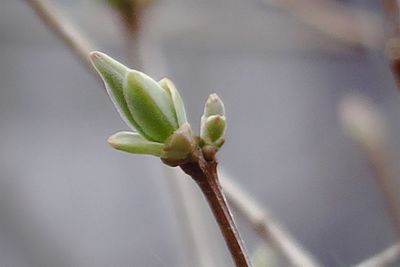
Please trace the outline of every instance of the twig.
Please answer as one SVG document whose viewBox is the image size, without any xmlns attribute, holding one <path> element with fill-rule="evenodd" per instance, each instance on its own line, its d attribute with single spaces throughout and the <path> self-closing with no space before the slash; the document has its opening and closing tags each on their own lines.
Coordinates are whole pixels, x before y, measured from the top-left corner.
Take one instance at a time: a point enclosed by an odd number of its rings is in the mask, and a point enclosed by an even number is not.
<svg viewBox="0 0 400 267">
<path fill-rule="evenodd" d="M 398 240 L 400 240 L 400 209 L 398 201 L 397 194 L 395 190 L 396 186 L 389 167 L 388 164 L 386 152 L 382 147 L 378 147 L 375 149 L 367 152 L 369 160 L 374 170 L 376 178 L 377 183 L 382 193 L 387 212 L 391 219 Z"/>
<path fill-rule="evenodd" d="M 385 53 L 387 58 L 389 62 L 390 67 L 395 80 L 398 87 L 400 90 L 400 21 L 399 6 L 397 0 L 382 0 L 383 8 L 385 14 L 386 34 L 386 38 Z"/>
<path fill-rule="evenodd" d="M 61 16 L 60 12 L 48 2 L 45 0 L 25 0 L 32 8 L 42 20 L 48 27 L 50 29 L 67 45 L 87 69 L 94 73 L 94 70 L 90 62 L 89 57 L 89 52 L 93 51 L 92 46 L 88 40 L 84 37 L 73 27 L 71 23 Z M 96 79 L 100 80 L 96 74 Z"/>
<path fill-rule="evenodd" d="M 394 245 L 377 254 L 355 266 L 357 267 L 385 267 L 393 264 L 399 261 L 400 257 L 400 243 L 399 245 L 398 243 Z"/>
<path fill-rule="evenodd" d="M 229 202 L 250 224 L 265 241 L 270 243 L 276 249 L 284 255 L 288 259 L 292 266 L 299 267 L 317 267 L 322 266 L 306 251 L 268 214 L 252 199 L 224 174 L 220 174 L 221 182 Z"/>
<path fill-rule="evenodd" d="M 338 41 L 351 46 L 375 48 L 381 43 L 381 39 L 380 32 L 382 27 L 379 20 L 378 16 L 365 10 L 352 10 L 339 2 L 330 0 L 256 0 L 285 10 L 302 22 L 324 34 Z"/>
<path fill-rule="evenodd" d="M 192 177 L 196 181 L 208 202 L 223 235 L 226 243 L 234 260 L 237 267 L 249 267 L 251 265 L 244 247 L 243 242 L 239 234 L 235 223 L 232 216 L 221 188 L 217 172 L 217 163 L 214 159 L 210 161 L 206 161 L 200 153 L 200 154 L 196 160 L 196 161 L 180 165 L 183 171 Z"/>
<path fill-rule="evenodd" d="M 357 142 L 365 153 L 373 169 L 375 178 L 383 197 L 386 210 L 389 216 L 398 240 L 400 240 L 400 208 L 396 190 L 397 187 L 388 158 L 389 158 L 387 149 L 386 140 L 387 131 L 385 122 L 378 109 L 365 97 L 361 95 L 351 95 L 344 97 L 339 107 L 340 117 L 344 128 L 352 139 Z"/>
</svg>

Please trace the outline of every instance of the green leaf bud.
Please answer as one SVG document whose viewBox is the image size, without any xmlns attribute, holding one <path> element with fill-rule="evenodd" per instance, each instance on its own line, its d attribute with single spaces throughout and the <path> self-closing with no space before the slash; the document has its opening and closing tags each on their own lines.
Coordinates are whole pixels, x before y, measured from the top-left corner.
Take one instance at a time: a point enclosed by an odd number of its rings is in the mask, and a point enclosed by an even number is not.
<svg viewBox="0 0 400 267">
<path fill-rule="evenodd" d="M 204 113 L 201 119 L 201 123 L 200 136 L 203 141 L 206 145 L 211 145 L 217 147 L 221 147 L 224 142 L 224 137 L 226 125 L 226 122 L 224 105 L 220 98 L 215 94 L 211 94 L 208 99 L 205 105 Z"/>
<path fill-rule="evenodd" d="M 185 123 L 187 123 L 187 120 L 185 108 L 183 101 L 178 91 L 172 81 L 167 78 L 164 78 L 158 82 L 160 86 L 168 92 L 172 100 L 176 114 L 177 119 L 179 126 L 181 126 Z"/>
<path fill-rule="evenodd" d="M 216 115 L 212 115 L 212 116 L 205 118 L 204 119 L 202 123 L 201 132 L 201 137 L 206 144 L 211 144 L 216 146 L 220 146 L 223 142 L 226 124 L 224 116 Z"/>
<path fill-rule="evenodd" d="M 222 101 L 218 96 L 216 93 L 209 95 L 205 105 L 204 112 L 203 116 L 206 117 L 213 116 L 211 115 L 216 115 L 225 116 L 225 110 L 224 105 Z"/>
<path fill-rule="evenodd" d="M 96 52 L 91 52 L 90 57 L 93 65 L 100 75 L 104 82 L 108 93 L 116 108 L 123 119 L 127 125 L 141 133 L 143 133 L 140 126 L 136 122 L 130 113 L 129 109 L 123 94 L 123 82 L 127 73 L 130 69 L 103 53 L 95 51 Z"/>
<path fill-rule="evenodd" d="M 131 153 L 140 154 L 147 154 L 157 156 L 161 156 L 162 151 L 164 144 L 159 143 L 146 140 L 145 138 L 138 133 L 132 132 L 123 131 L 115 134 L 108 138 L 108 143 L 113 147 L 118 150 L 119 150 Z"/>
<path fill-rule="evenodd" d="M 155 81 L 145 74 L 134 70 L 129 70 L 125 78 L 123 89 L 124 96 L 131 114 L 143 132 L 143 134 L 148 140 L 159 142 L 164 142 L 178 127 L 175 110 L 170 95 Z"/>
</svg>

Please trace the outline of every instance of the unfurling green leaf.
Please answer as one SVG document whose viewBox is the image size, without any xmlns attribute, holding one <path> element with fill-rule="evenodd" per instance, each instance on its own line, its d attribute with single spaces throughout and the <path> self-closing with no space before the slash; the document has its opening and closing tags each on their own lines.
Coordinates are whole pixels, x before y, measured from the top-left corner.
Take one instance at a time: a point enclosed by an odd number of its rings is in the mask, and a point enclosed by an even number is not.
<svg viewBox="0 0 400 267">
<path fill-rule="evenodd" d="M 123 82 L 127 73 L 129 69 L 125 66 L 115 60 L 107 55 L 103 53 L 95 51 L 90 54 L 91 61 L 100 75 L 104 82 L 108 93 L 118 111 L 123 119 L 127 125 L 141 133 L 143 133 L 142 129 L 136 122 L 130 113 L 129 109 L 123 94 Z"/>
<path fill-rule="evenodd" d="M 168 92 L 172 100 L 176 113 L 177 121 L 179 125 L 180 126 L 181 126 L 185 123 L 187 123 L 187 120 L 185 108 L 183 101 L 178 91 L 172 81 L 167 78 L 164 78 L 158 82 L 160 86 Z"/>
<path fill-rule="evenodd" d="M 168 93 L 156 82 L 145 74 L 134 70 L 129 70 L 124 81 L 123 92 L 130 112 L 140 126 L 146 138 L 152 141 L 163 142 L 178 128 L 178 123 L 176 119 L 174 107 L 171 99 Z"/>
<path fill-rule="evenodd" d="M 139 133 L 123 131 L 115 134 L 108 138 L 108 142 L 111 146 L 118 150 L 119 150 L 131 153 L 140 154 L 148 154 L 157 156 L 161 156 L 162 150 L 164 145 L 160 143 L 148 141 L 142 136 Z"/>
</svg>

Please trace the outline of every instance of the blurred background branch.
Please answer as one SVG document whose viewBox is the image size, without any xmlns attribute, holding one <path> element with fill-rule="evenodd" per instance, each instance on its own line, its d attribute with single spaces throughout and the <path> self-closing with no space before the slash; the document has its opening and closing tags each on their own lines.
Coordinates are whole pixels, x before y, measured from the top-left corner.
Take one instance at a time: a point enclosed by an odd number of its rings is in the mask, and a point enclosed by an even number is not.
<svg viewBox="0 0 400 267">
<path fill-rule="evenodd" d="M 306 266 L 311 267 L 320 267 L 321 265 L 291 237 L 289 233 L 257 203 L 236 184 L 234 183 L 232 179 L 228 178 L 225 172 L 221 172 L 220 178 L 222 186 L 226 194 L 228 201 L 252 227 L 264 241 L 270 244 L 286 258 L 293 267 L 302 267 Z"/>
<path fill-rule="evenodd" d="M 67 45 L 88 70 L 94 73 L 94 70 L 90 62 L 89 57 L 89 53 L 93 47 L 90 41 L 85 37 L 64 17 L 62 15 L 60 11 L 46 0 L 25 0 L 42 20 L 48 27 L 52 31 L 61 39 L 63 43 Z M 97 77 L 95 78 L 100 81 L 102 81 Z"/>
<path fill-rule="evenodd" d="M 396 244 L 381 252 L 355 266 L 360 267 L 384 267 L 391 266 L 399 261 L 400 257 L 400 244 Z"/>
<path fill-rule="evenodd" d="M 332 0 L 255 0 L 255 1 L 285 10 L 286 11 L 303 23 L 325 35 L 345 45 L 363 48 L 377 48 L 382 42 L 381 30 L 382 26 L 378 15 L 370 11 L 353 9 L 346 5 L 338 1 Z"/>
<path fill-rule="evenodd" d="M 400 88 L 400 22 L 399 5 L 397 0 L 381 0 L 385 16 L 385 31 L 386 37 L 385 52 L 393 75 L 398 87 Z"/>
</svg>

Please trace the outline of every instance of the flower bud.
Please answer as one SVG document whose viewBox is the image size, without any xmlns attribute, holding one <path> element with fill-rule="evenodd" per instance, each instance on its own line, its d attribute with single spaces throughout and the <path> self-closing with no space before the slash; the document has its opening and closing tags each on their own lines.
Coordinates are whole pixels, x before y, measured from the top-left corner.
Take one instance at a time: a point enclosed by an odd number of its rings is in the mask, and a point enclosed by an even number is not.
<svg viewBox="0 0 400 267">
<path fill-rule="evenodd" d="M 224 141 L 224 136 L 226 125 L 225 111 L 223 103 L 220 99 L 216 94 L 211 94 L 208 99 L 205 106 L 204 113 L 201 119 L 201 125 L 200 136 L 206 145 L 210 145 L 218 147 L 221 147 Z"/>
<path fill-rule="evenodd" d="M 119 132 L 109 137 L 108 142 L 111 146 L 118 150 L 119 150 L 131 153 L 140 154 L 148 154 L 157 156 L 161 156 L 162 150 L 164 145 L 160 143 L 152 142 L 147 140 L 142 136 L 139 133 L 123 131 L 124 132 Z"/>
</svg>

